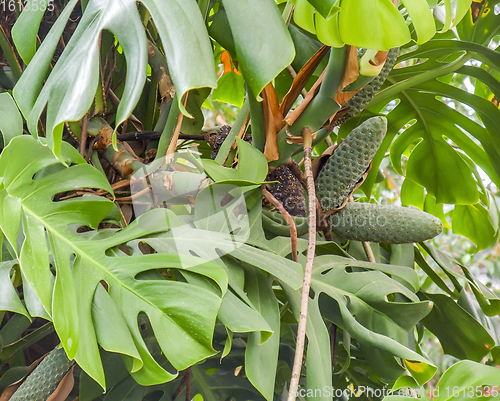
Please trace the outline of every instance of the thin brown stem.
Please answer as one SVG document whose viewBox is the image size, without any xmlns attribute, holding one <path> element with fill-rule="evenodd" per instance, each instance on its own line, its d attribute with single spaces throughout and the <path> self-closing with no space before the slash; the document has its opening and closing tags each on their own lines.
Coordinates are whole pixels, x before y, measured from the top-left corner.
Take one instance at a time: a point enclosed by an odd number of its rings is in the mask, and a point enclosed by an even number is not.
<svg viewBox="0 0 500 401">
<path fill-rule="evenodd" d="M 94 191 L 90 190 L 85 190 L 87 191 L 78 191 L 72 194 L 59 198 L 58 201 L 61 201 L 74 198 L 81 197 L 90 193 L 96 195 L 97 195 Z M 111 196 L 108 196 L 107 194 L 106 198 L 113 201 L 115 199 Z"/>
<path fill-rule="evenodd" d="M 162 133 L 161 131 L 133 131 L 131 132 L 127 132 L 123 134 L 118 134 L 117 139 L 121 141 L 132 141 L 152 139 L 159 139 Z M 183 134 L 179 134 L 179 139 L 192 140 L 201 140 L 201 141 L 205 140 L 205 134 Z"/>
<path fill-rule="evenodd" d="M 304 351 L 306 332 L 308 304 L 311 282 L 316 243 L 316 217 L 317 201 L 315 192 L 315 188 L 311 164 L 312 148 L 312 131 L 306 126 L 302 131 L 302 135 L 304 139 L 304 155 L 305 175 L 307 184 L 308 204 L 309 211 L 308 220 L 309 225 L 308 240 L 308 245 L 305 268 L 301 298 L 299 318 L 297 333 L 296 347 L 291 379 L 290 387 L 287 400 L 290 401 L 296 400 L 301 370 Z"/>
<path fill-rule="evenodd" d="M 186 401 L 190 401 L 191 399 L 191 380 L 190 369 L 189 367 L 186 371 L 185 376 L 186 374 L 186 394 L 185 399 Z"/>
<path fill-rule="evenodd" d="M 122 180 L 121 180 L 112 185 L 112 187 L 113 191 L 124 188 L 130 185 L 131 181 L 130 179 L 124 179 Z"/>
<path fill-rule="evenodd" d="M 182 110 L 179 114 L 178 120 L 168 147 L 166 154 L 166 156 L 168 156 L 174 153 L 176 149 L 182 123 L 184 114 L 183 116 Z M 186 108 L 187 100 L 189 93 L 187 93 L 184 100 L 184 108 L 185 106 Z"/>
<path fill-rule="evenodd" d="M 377 263 L 369 242 L 365 241 L 362 241 L 362 244 L 365 252 L 370 263 Z M 352 193 L 349 197 L 349 202 L 354 202 L 354 197 L 353 199 Z"/>
<path fill-rule="evenodd" d="M 99 137 L 97 135 L 96 137 L 92 139 L 89 145 L 89 150 L 87 153 L 85 157 L 85 159 L 88 163 L 90 161 L 94 150 L 94 146 L 95 144 L 99 139 Z"/>
<path fill-rule="evenodd" d="M 334 241 L 334 240 L 329 227 L 327 218 L 324 215 L 319 201 L 316 197 L 317 219 L 318 223 L 318 227 L 324 234 L 326 240 L 329 241 Z M 291 159 L 284 164 L 296 177 L 299 181 L 302 184 L 303 188 L 307 190 L 307 186 L 306 179 L 303 174 L 299 167 Z"/>
<path fill-rule="evenodd" d="M 115 200 L 119 202 L 124 201 L 129 201 L 137 198 L 151 191 L 151 189 L 149 186 L 132 195 L 127 197 L 118 198 Z"/>
<path fill-rule="evenodd" d="M 322 231 L 323 231 L 325 238 L 328 241 L 334 241 L 328 222 L 329 220 L 329 216 L 325 217 L 322 211 L 319 201 L 317 199 L 317 209 L 318 217 L 317 217 L 319 222 L 318 224 L 318 228 Z"/>
<path fill-rule="evenodd" d="M 291 65 L 288 65 L 286 68 L 287 71 L 292 79 L 293 81 L 297 75 L 297 74 Z M 303 88 L 300 93 L 304 99 L 307 95 L 307 91 Z"/>
<path fill-rule="evenodd" d="M 143 129 L 143 125 L 141 121 L 133 114 L 131 114 L 128 119 L 137 131 L 141 131 Z M 116 108 L 118 107 L 120 103 L 120 99 L 118 97 L 113 91 L 113 90 L 109 89 L 107 92 L 108 97 L 113 106 Z"/>
<path fill-rule="evenodd" d="M 297 245 L 297 241 L 298 241 L 296 225 L 293 219 L 283 206 L 266 188 L 262 187 L 262 193 L 267 200 L 278 209 L 288 224 L 290 228 L 291 244 L 292 257 L 295 262 L 298 262 Z"/>
<path fill-rule="evenodd" d="M 329 135 L 325 138 L 325 142 L 329 148 L 330 147 L 334 145 L 334 144 L 330 136 Z"/>
<path fill-rule="evenodd" d="M 126 227 L 128 224 L 126 220 L 125 216 L 122 210 L 117 201 L 114 202 L 122 217 L 123 221 Z M 121 223 L 120 221 L 119 223 L 121 228 L 124 228 Z"/>
<path fill-rule="evenodd" d="M 175 392 L 173 396 L 172 395 L 172 400 L 175 400 L 179 395 L 182 390 L 182 389 L 188 378 L 188 377 L 185 373 Z M 186 373 L 188 373 L 187 371 Z"/>
<path fill-rule="evenodd" d="M 82 125 L 81 134 L 80 138 L 79 151 L 83 158 L 84 156 L 85 158 L 85 154 L 87 143 L 88 131 L 89 113 L 87 112 L 83 118 Z"/>
</svg>

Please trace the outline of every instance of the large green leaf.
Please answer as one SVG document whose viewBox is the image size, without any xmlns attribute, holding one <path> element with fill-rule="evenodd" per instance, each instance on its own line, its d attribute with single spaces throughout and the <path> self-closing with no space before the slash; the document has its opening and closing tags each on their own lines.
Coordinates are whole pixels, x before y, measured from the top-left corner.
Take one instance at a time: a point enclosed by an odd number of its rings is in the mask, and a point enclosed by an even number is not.
<svg viewBox="0 0 500 401">
<path fill-rule="evenodd" d="M 477 251 L 481 250 L 494 245 L 496 241 L 495 235 L 496 231 L 496 227 L 492 224 L 488 210 L 481 204 L 478 203 L 473 205 L 457 205 L 453 211 L 453 231 L 454 233 L 463 235 L 472 240 L 477 246 Z"/>
<path fill-rule="evenodd" d="M 452 282 L 458 294 L 462 292 L 463 284 L 460 282 L 466 280 L 472 291 L 483 312 L 488 316 L 494 316 L 500 314 L 500 297 L 483 284 L 470 272 L 468 268 L 451 257 L 430 244 L 423 245 L 423 247 L 429 254 Z M 457 264 L 463 273 L 458 272 L 456 268 Z"/>
<path fill-rule="evenodd" d="M 22 135 L 23 131 L 23 121 L 18 109 L 12 97 L 9 93 L 0 93 L 0 132 L 3 138 L 3 145 L 5 146 L 9 143 L 11 139 L 18 135 Z"/>
<path fill-rule="evenodd" d="M 29 316 L 16 291 L 12 284 L 11 277 L 11 269 L 19 262 L 16 260 L 10 261 L 0 262 L 0 292 L 2 295 L 0 299 L 0 311 L 11 311 L 29 317 Z"/>
<path fill-rule="evenodd" d="M 376 180 L 377 168 L 384 158 L 386 149 L 390 148 L 390 156 L 394 168 L 399 174 L 407 176 L 401 195 L 404 202 L 422 207 L 422 195 L 432 196 L 439 207 L 433 208 L 427 201 L 425 208 L 439 217 L 443 217 L 441 204 L 448 203 L 470 207 L 478 202 L 482 183 L 475 166 L 481 168 L 495 184 L 500 185 L 500 144 L 497 133 L 500 129 L 500 112 L 490 100 L 467 90 L 466 82 L 468 75 L 482 83 L 494 93 L 500 96 L 500 84 L 493 72 L 500 65 L 499 53 L 474 43 L 448 39 L 431 40 L 431 41 L 399 57 L 403 67 L 394 69 L 387 80 L 386 88 L 376 95 L 363 115 L 350 121 L 341 128 L 341 136 L 345 134 L 362 120 L 382 111 L 388 115 L 388 131 L 380 150 L 373 159 L 373 166 L 362 188 L 370 195 Z M 468 229 L 462 228 L 458 231 L 483 246 L 494 241 L 497 230 L 494 226 L 491 230 L 483 231 L 480 238 Z M 473 58 L 484 64 L 496 68 L 485 69 L 476 62 L 470 62 Z M 457 216 L 462 216 L 460 206 L 457 210 Z M 407 165 L 402 163 L 408 157 Z M 488 220 L 484 219 L 482 224 L 487 224 Z"/>
<path fill-rule="evenodd" d="M 449 400 L 464 401 L 472 398 L 485 400 L 498 397 L 499 393 L 493 386 L 497 386 L 500 381 L 500 370 L 494 367 L 466 360 L 458 362 L 445 371 L 436 387 L 442 389 L 435 398 L 440 401 Z M 483 390 L 484 385 L 484 393 L 476 391 Z M 471 389 L 475 390 L 471 393 Z"/>
<path fill-rule="evenodd" d="M 155 397 L 162 393 L 161 401 L 173 400 L 177 401 L 186 400 L 186 386 L 182 384 L 188 375 L 191 391 L 191 397 L 201 394 L 205 400 L 215 401 L 225 399 L 230 396 L 240 399 L 260 401 L 264 399 L 245 377 L 234 374 L 244 365 L 244 349 L 237 347 L 228 356 L 222 359 L 218 356 L 211 357 L 201 363 L 194 365 L 188 370 L 180 373 L 178 377 L 168 383 L 151 386 L 143 386 L 136 382 L 128 373 L 120 357 L 116 354 L 101 351 L 106 377 L 106 381 L 110 388 L 102 397 L 106 401 L 123 400 L 121 399 L 149 400 L 153 392 Z M 154 357 L 162 367 L 168 367 L 168 362 L 156 344 L 155 334 L 146 320 L 140 318 L 139 322 L 145 329 L 141 332 L 145 342 L 152 351 Z M 102 389 L 85 374 L 80 377 L 80 400 L 85 401 L 95 400 L 102 393 Z M 221 341 L 219 336 L 216 341 Z M 178 395 L 174 399 L 174 394 Z"/>
<path fill-rule="evenodd" d="M 83 226 L 96 227 L 114 206 L 112 202 L 92 195 L 60 201 L 53 201 L 56 194 L 83 188 L 101 188 L 111 192 L 108 182 L 97 170 L 86 164 L 76 150 L 64 143 L 61 150 L 65 164 L 77 164 L 67 168 L 63 167 L 47 148 L 28 136 L 22 136 L 12 140 L 0 157 L 0 167 L 2 208 L 0 212 L 0 227 L 19 256 L 21 268 L 29 284 L 53 321 L 64 348 L 92 378 L 104 387 L 104 378 L 97 345 L 123 355 L 128 369 L 139 383 L 147 385 L 165 382 L 174 378 L 176 374 L 167 372 L 154 361 L 143 340 L 137 322 L 139 313 L 146 314 L 157 336 L 158 343 L 173 367 L 181 370 L 214 353 L 211 341 L 215 320 L 222 297 L 227 287 L 227 275 L 221 266 L 198 257 L 176 253 L 158 254 L 141 254 L 136 240 L 181 224 L 170 211 L 159 209 L 146 213 L 121 232 L 86 233 L 78 234 L 76 229 Z M 159 274 L 153 274 L 155 269 L 180 269 L 190 273 L 187 281 L 166 280 Z M 21 249 L 15 247 L 21 225 L 24 234 Z M 56 172 L 37 177 L 40 170 L 51 166 Z M 132 251 L 130 256 L 115 248 L 122 243 Z M 55 280 L 51 272 L 51 264 L 55 270 Z M 107 283 L 107 292 L 99 283 Z M 18 158 L 20 151 L 27 159 Z M 51 251 L 53 261 L 48 260 Z"/>
<path fill-rule="evenodd" d="M 332 386 L 332 363 L 331 348 L 329 334 L 319 308 L 318 302 L 319 298 L 309 299 L 306 332 L 308 342 L 306 353 L 307 367 L 306 376 L 308 389 L 321 389 Z M 300 293 L 291 291 L 285 286 L 284 288 L 287 295 L 287 299 L 297 320 L 300 313 Z M 332 396 L 322 393 L 321 396 L 309 396 L 308 399 L 315 400 L 323 400 L 327 401 L 332 400 Z M 349 351 L 349 345 L 345 346 Z M 335 359 L 338 360 L 337 354 Z"/>
<path fill-rule="evenodd" d="M 408 332 L 431 311 L 429 303 L 419 301 L 415 294 L 418 289 L 418 278 L 414 270 L 408 267 L 363 262 L 339 256 L 316 256 L 311 285 L 315 301 L 311 306 L 321 307 L 322 316 L 347 332 L 362 344 L 364 355 L 368 362 L 380 375 L 382 380 L 393 381 L 402 374 L 403 369 L 393 356 L 415 361 L 428 379 L 434 374 L 435 368 L 423 357 L 411 349 L 408 340 Z M 322 321 L 323 327 L 317 327 L 309 333 L 314 336 L 313 346 L 322 350 L 330 345 L 320 343 L 325 341 L 325 335 L 320 335 L 325 329 Z M 293 308 L 293 299 L 297 297 L 284 286 Z M 315 363 L 325 363 L 316 358 Z M 393 301 L 389 294 L 396 294 Z"/>
<path fill-rule="evenodd" d="M 451 141 L 461 149 L 496 182 L 500 182 L 499 174 L 500 170 L 499 157 L 500 143 L 497 138 L 499 112 L 492 103 L 485 99 L 467 92 L 438 78 L 454 72 L 477 76 L 494 88 L 497 81 L 478 67 L 463 66 L 472 57 L 500 65 L 500 58 L 496 52 L 479 45 L 451 40 L 434 40 L 400 57 L 400 61 L 409 60 L 408 67 L 394 69 L 388 79 L 389 87 L 377 94 L 368 107 L 371 112 L 379 111 L 392 101 L 396 103 L 387 116 L 389 122 L 386 140 L 388 146 L 401 129 L 405 129 L 391 147 L 391 159 L 395 168 L 400 174 L 404 172 L 399 159 L 416 139 L 424 141 L 415 148 L 421 147 L 416 156 L 425 151 L 431 151 L 426 164 L 418 158 L 412 164 L 413 179 L 425 186 L 429 184 L 432 195 L 442 193 L 436 182 L 424 177 L 416 170 L 421 167 L 427 171 L 431 171 L 433 177 L 441 184 L 451 175 L 446 167 L 438 171 L 441 154 L 445 160 L 453 162 L 453 173 L 466 179 L 464 184 L 473 191 L 468 195 L 454 185 L 446 185 L 450 194 L 442 195 L 436 200 L 441 203 L 446 199 L 451 204 L 455 200 L 469 204 L 471 199 L 477 197 L 477 190 L 472 187 L 471 176 L 463 162 L 451 147 Z M 471 116 L 466 115 L 454 108 L 452 103 L 436 100 L 436 94 L 474 108 L 483 121 L 484 127 Z M 365 186 L 369 192 L 375 181 L 376 169 L 372 169 Z M 374 167 L 382 161 L 383 151 L 374 158 Z M 344 130 L 359 122 L 356 118 Z M 482 147 L 472 140 L 471 136 L 478 140 Z M 457 179 L 452 177 L 452 183 L 456 185 Z M 423 60 L 414 66 L 415 60 Z M 374 114 L 366 112 L 367 117 Z"/>
<path fill-rule="evenodd" d="M 278 301 L 273 291 L 272 284 L 272 279 L 268 279 L 258 270 L 248 270 L 246 274 L 247 288 L 248 294 L 250 299 L 273 330 L 274 332 L 272 336 L 264 342 L 260 332 L 253 332 L 249 334 L 245 356 L 245 369 L 247 377 L 250 381 L 264 396 L 269 401 L 273 400 L 280 339 L 280 317 Z"/>
<path fill-rule="evenodd" d="M 216 260 L 221 253 L 223 261 L 228 257 L 237 259 L 239 261 L 256 267 L 271 274 L 293 288 L 298 289 L 302 284 L 302 278 L 303 274 L 301 265 L 288 259 L 279 256 L 274 253 L 256 248 L 243 243 L 238 243 L 234 241 L 234 237 L 229 237 L 225 234 L 212 231 L 204 231 L 198 228 L 195 232 L 188 227 L 183 226 L 176 227 L 170 232 L 156 234 L 153 238 L 148 238 L 147 242 L 156 250 L 167 253 L 174 252 L 181 250 L 187 254 L 195 254 L 206 260 Z M 193 240 L 194 235 L 198 240 Z"/>
<path fill-rule="evenodd" d="M 495 12 L 491 12 L 499 2 L 495 0 L 492 1 L 484 2 L 474 2 L 474 8 L 470 7 L 465 12 L 466 16 L 462 19 L 460 24 L 458 24 L 457 29 L 459 36 L 462 40 L 473 42 L 486 46 L 490 43 L 491 39 L 499 33 L 500 29 L 500 16 Z M 469 2 L 469 0 L 460 0 L 460 3 Z M 460 8 L 462 8 L 465 4 L 460 4 Z"/>
<path fill-rule="evenodd" d="M 294 46 L 285 24 L 279 12 L 274 0 L 223 0 L 222 3 L 226 12 L 235 46 L 239 69 L 253 93 L 258 95 L 266 85 L 293 61 L 295 54 Z"/>
<path fill-rule="evenodd" d="M 61 157 L 62 122 L 80 120 L 92 104 L 99 82 L 99 38 L 103 30 L 110 30 L 119 42 L 124 52 L 127 64 L 127 77 L 122 98 L 117 110 L 116 123 L 120 124 L 128 118 L 138 101 L 146 79 L 147 53 L 146 35 L 134 0 L 127 0 L 118 2 L 91 0 L 88 4 L 75 32 L 45 83 L 53 53 L 72 9 L 77 2 L 74 0 L 67 5 L 33 58 L 14 90 L 14 96 L 27 121 L 30 132 L 36 136 L 38 132 L 38 120 L 47 106 L 47 137 L 49 145 L 57 157 Z M 182 97 L 190 88 L 215 87 L 215 73 L 209 39 L 201 14 L 194 0 L 181 1 L 170 0 L 166 3 L 155 0 L 144 0 L 144 4 L 150 11 L 161 38 L 169 65 L 169 70 L 178 94 L 179 107 L 186 113 L 182 104 Z"/>
<path fill-rule="evenodd" d="M 43 7 L 40 3 L 41 6 L 22 13 L 21 14 L 12 28 L 11 34 L 17 50 L 23 61 L 28 65 L 36 52 L 37 42 L 37 38 L 39 27 L 47 7 Z M 52 8 L 54 5 L 52 2 Z"/>
<path fill-rule="evenodd" d="M 228 103 L 240 108 L 243 104 L 245 94 L 244 83 L 243 77 L 239 74 L 233 71 L 229 71 L 220 77 L 217 82 L 217 88 L 213 92 L 211 98 L 212 100 L 216 100 Z"/>
<path fill-rule="evenodd" d="M 327 45 L 339 47 L 345 43 L 361 47 L 373 49 L 387 49 L 408 43 L 411 37 L 410 33 L 413 29 L 417 37 L 416 43 L 422 44 L 431 39 L 436 33 L 436 27 L 431 8 L 436 8 L 437 1 L 423 0 L 402 0 L 403 6 L 398 10 L 390 0 L 331 0 L 327 1 L 303 0 L 295 0 L 294 20 L 297 25 L 311 33 L 316 35 L 321 42 Z M 450 0 L 446 0 L 444 11 L 445 25 L 442 32 L 459 23 L 467 12 L 472 0 L 459 0 L 455 11 L 450 4 Z M 407 26 L 409 22 L 413 25 L 412 29 Z"/>
<path fill-rule="evenodd" d="M 474 317 L 467 312 L 451 298 L 442 294 L 423 294 L 423 298 L 431 300 L 434 305 L 431 313 L 423 319 L 423 324 L 434 334 L 438 337 L 444 352 L 458 358 L 479 361 L 488 353 L 490 349 L 495 343 L 490 335 Z"/>
<path fill-rule="evenodd" d="M 342 0 L 341 5 L 342 9 L 339 14 L 339 27 L 341 36 L 345 43 L 350 45 L 372 49 L 387 50 L 393 47 L 400 46 L 406 43 L 410 40 L 410 34 L 403 17 L 399 12 L 397 8 L 393 5 L 391 0 Z"/>
</svg>

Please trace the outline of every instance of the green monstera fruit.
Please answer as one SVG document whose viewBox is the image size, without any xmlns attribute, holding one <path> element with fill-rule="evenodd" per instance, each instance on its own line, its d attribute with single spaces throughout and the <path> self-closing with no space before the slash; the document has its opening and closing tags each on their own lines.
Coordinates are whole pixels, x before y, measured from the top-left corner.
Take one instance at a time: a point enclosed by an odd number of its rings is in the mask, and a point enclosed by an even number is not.
<svg viewBox="0 0 500 401">
<path fill-rule="evenodd" d="M 385 205 L 350 202 L 340 211 L 330 216 L 330 228 L 337 234 L 345 238 L 358 241 L 365 241 L 396 244 L 403 243 L 421 242 L 434 237 L 442 232 L 443 226 L 440 220 L 436 217 L 417 209 Z"/>
<path fill-rule="evenodd" d="M 59 384 L 74 363 L 68 359 L 64 348 L 56 348 L 49 353 L 31 373 L 13 395 L 10 399 L 12 401 L 32 401 L 47 400 L 50 395 L 54 392 Z"/>
<path fill-rule="evenodd" d="M 343 115 L 337 120 L 335 121 L 335 125 L 339 125 L 355 116 L 362 111 L 363 111 L 366 106 L 378 92 L 396 63 L 397 58 L 399 54 L 399 48 L 394 48 L 389 50 L 386 61 L 380 73 L 365 86 L 344 105 L 342 109 L 348 109 L 347 113 Z"/>
<path fill-rule="evenodd" d="M 317 196 L 320 201 L 322 209 L 326 210 L 340 207 L 353 190 L 358 182 L 366 171 L 377 150 L 378 150 L 387 130 L 387 121 L 385 117 L 374 117 L 369 119 L 353 130 L 339 146 L 335 150 L 325 163 L 320 172 L 316 180 L 316 190 Z"/>
</svg>

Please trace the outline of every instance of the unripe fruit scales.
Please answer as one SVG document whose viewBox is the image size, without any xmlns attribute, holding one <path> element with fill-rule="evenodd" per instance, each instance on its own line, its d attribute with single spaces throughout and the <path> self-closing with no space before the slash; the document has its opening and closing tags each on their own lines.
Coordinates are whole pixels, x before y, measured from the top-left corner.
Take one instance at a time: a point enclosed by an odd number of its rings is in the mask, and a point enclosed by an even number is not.
<svg viewBox="0 0 500 401">
<path fill-rule="evenodd" d="M 404 243 L 421 242 L 434 237 L 442 232 L 443 227 L 440 219 L 417 209 L 365 203 L 350 202 L 341 210 L 330 217 L 330 228 L 337 234 L 345 238 L 358 241 L 365 241 L 396 244 Z"/>
<path fill-rule="evenodd" d="M 373 117 L 364 122 L 350 133 L 339 145 L 325 163 L 318 176 L 316 182 L 316 191 L 323 210 L 326 210 L 340 207 L 344 201 L 351 193 L 358 182 L 366 171 L 375 154 L 378 150 L 387 130 L 387 121 L 385 117 Z"/>
<path fill-rule="evenodd" d="M 14 401 L 31 401 L 46 400 L 56 389 L 59 384 L 73 364 L 68 358 L 63 348 L 56 348 L 48 354 L 30 374 L 9 400 Z"/>
<path fill-rule="evenodd" d="M 393 244 L 419 242 L 432 238 L 442 232 L 442 222 L 437 218 L 419 210 L 392 206 L 363 203 L 347 203 L 344 208 L 329 217 L 331 230 L 345 238 L 358 241 L 367 241 Z M 383 117 L 373 117 L 362 124 L 351 132 L 348 136 L 335 150 L 325 163 L 316 180 L 316 192 L 321 205 L 324 210 L 340 207 L 351 193 L 367 169 L 372 159 L 379 148 L 387 130 L 387 120 Z"/>
<path fill-rule="evenodd" d="M 380 73 L 346 103 L 342 108 L 351 108 L 348 112 L 337 120 L 335 121 L 334 125 L 339 125 L 355 116 L 359 113 L 364 110 L 365 107 L 378 92 L 396 63 L 397 58 L 399 54 L 399 48 L 393 48 L 389 50 L 385 64 Z"/>
</svg>

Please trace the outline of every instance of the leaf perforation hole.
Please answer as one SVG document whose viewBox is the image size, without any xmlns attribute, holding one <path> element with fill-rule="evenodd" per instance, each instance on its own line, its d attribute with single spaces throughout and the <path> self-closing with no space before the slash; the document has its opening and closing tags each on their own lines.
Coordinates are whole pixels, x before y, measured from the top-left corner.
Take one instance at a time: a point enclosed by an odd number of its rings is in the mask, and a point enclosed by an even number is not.
<svg viewBox="0 0 500 401">
<path fill-rule="evenodd" d="M 93 231 L 91 227 L 85 226 L 81 226 L 76 229 L 76 233 L 83 233 Z"/>
<path fill-rule="evenodd" d="M 140 331 L 143 332 L 151 328 L 151 325 L 148 317 L 146 313 L 142 312 L 141 311 L 138 315 L 137 320 Z"/>
<path fill-rule="evenodd" d="M 109 284 L 104 280 L 100 280 L 99 284 L 102 285 L 102 286 L 107 292 L 109 289 Z"/>
<path fill-rule="evenodd" d="M 220 207 L 222 207 L 222 208 L 226 206 L 232 201 L 236 198 L 235 197 L 228 193 L 220 200 Z"/>
<path fill-rule="evenodd" d="M 199 258 L 200 257 L 197 253 L 192 250 L 189 250 L 189 254 L 191 254 L 191 255 Z"/>
<path fill-rule="evenodd" d="M 147 243 L 143 241 L 141 241 L 138 243 L 138 247 L 140 251 L 144 254 L 153 254 L 157 253 L 156 250 Z"/>
<path fill-rule="evenodd" d="M 141 335 L 149 353 L 158 364 L 161 364 L 164 369 L 174 375 L 177 373 L 177 370 L 172 366 L 168 360 L 166 360 L 157 338 L 159 336 L 159 332 L 155 332 L 153 329 L 153 325 L 147 313 L 141 311 L 137 316 L 137 324 L 140 330 Z M 162 312 L 168 314 L 168 311 L 164 311 Z"/>
<path fill-rule="evenodd" d="M 143 271 L 142 271 L 138 273 L 134 276 L 134 279 L 140 281 L 162 280 L 166 278 L 162 271 L 158 269 L 151 269 Z"/>
<path fill-rule="evenodd" d="M 397 303 L 408 302 L 408 303 L 415 302 L 403 294 L 399 292 L 394 292 L 392 293 L 386 294 L 385 299 L 388 302 L 399 302 Z"/>
<path fill-rule="evenodd" d="M 239 231 L 240 233 L 242 229 L 242 227 L 237 227 L 233 229 L 230 232 L 231 235 L 238 235 Z"/>
<path fill-rule="evenodd" d="M 118 245 L 117 244 L 117 248 L 127 255 L 127 256 L 131 256 L 133 253 L 132 249 L 122 244 Z"/>
<path fill-rule="evenodd" d="M 358 270 L 355 270 L 353 267 L 353 266 L 348 265 L 344 267 L 345 274 L 346 273 L 350 274 L 352 273 L 359 272 L 359 267 Z"/>
<path fill-rule="evenodd" d="M 53 195 L 52 200 L 54 202 L 59 202 L 77 198 L 80 198 L 84 196 L 104 197 L 107 192 L 103 192 L 103 190 L 99 188 L 80 188 L 73 190 L 60 192 Z M 52 174 L 56 171 L 44 171 L 48 169 L 46 168 L 34 176 L 33 180 L 39 179 L 48 174 Z M 60 165 L 50 166 L 51 167 L 58 167 L 65 168 L 64 166 Z M 44 173 L 44 175 L 39 175 L 40 173 Z"/>
<path fill-rule="evenodd" d="M 121 257 L 132 256 L 133 254 L 133 250 L 125 245 L 121 244 L 118 245 L 107 249 L 106 248 L 105 254 L 106 256 L 113 257 Z"/>
<path fill-rule="evenodd" d="M 380 112 L 381 115 L 386 115 L 390 113 L 392 111 L 400 104 L 401 100 L 399 99 L 393 99 L 384 106 Z"/>
<path fill-rule="evenodd" d="M 402 61 L 395 66 L 394 69 L 412 66 L 420 65 L 425 63 L 429 61 L 429 58 L 425 58 L 413 57 Z"/>
</svg>

